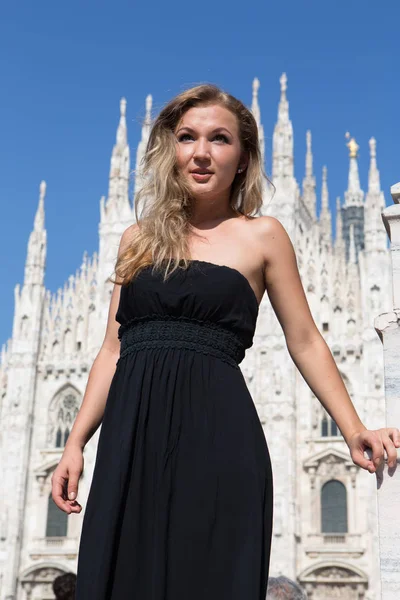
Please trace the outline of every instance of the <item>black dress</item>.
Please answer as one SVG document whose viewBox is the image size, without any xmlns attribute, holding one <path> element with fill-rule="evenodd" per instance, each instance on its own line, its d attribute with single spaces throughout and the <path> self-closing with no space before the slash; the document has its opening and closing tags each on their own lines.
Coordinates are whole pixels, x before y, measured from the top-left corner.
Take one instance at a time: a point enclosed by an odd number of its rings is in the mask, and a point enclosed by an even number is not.
<svg viewBox="0 0 400 600">
<path fill-rule="evenodd" d="M 120 324 L 121 353 L 111 384 L 101 429 L 92 483 L 85 511 L 79 553 L 76 600 L 265 600 L 271 545 L 273 488 L 270 458 L 262 426 L 239 364 L 252 343 L 259 309 L 256 297 L 246 277 L 234 268 L 192 259 L 187 270 L 177 269 L 165 283 L 162 273 L 147 266 L 128 286 L 122 287 L 116 319 Z"/>
</svg>

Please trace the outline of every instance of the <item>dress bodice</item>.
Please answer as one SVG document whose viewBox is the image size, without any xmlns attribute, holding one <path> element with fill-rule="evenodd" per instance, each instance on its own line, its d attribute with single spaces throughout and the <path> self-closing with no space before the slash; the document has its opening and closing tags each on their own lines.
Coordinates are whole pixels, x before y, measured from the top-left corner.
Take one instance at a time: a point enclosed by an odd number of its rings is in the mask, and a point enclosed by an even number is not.
<svg viewBox="0 0 400 600">
<path fill-rule="evenodd" d="M 116 319 L 120 324 L 119 333 L 120 338 L 126 329 L 134 322 L 157 318 L 168 319 L 184 319 L 215 324 L 235 334 L 246 349 L 252 345 L 259 309 L 256 296 L 246 277 L 239 271 L 231 267 L 200 260 L 191 260 L 187 269 L 177 268 L 164 283 L 162 272 L 154 270 L 152 266 L 144 267 L 128 285 L 122 287 Z"/>
</svg>

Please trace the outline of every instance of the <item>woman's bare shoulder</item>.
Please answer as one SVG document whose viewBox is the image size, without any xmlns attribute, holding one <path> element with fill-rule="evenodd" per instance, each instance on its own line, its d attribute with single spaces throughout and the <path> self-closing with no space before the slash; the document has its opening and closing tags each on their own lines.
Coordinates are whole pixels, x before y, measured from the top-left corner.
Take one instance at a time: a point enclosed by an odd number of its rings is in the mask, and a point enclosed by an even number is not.
<svg viewBox="0 0 400 600">
<path fill-rule="evenodd" d="M 131 244 L 135 237 L 139 229 L 139 227 L 138 223 L 133 223 L 126 228 L 122 234 L 120 242 L 120 247 L 119 254 L 125 250 Z"/>
</svg>

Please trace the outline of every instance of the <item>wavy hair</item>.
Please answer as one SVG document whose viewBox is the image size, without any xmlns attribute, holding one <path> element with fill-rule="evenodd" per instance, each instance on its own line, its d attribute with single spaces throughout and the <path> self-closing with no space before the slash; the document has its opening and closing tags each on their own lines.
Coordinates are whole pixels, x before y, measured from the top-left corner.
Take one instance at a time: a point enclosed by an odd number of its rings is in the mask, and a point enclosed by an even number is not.
<svg viewBox="0 0 400 600">
<path fill-rule="evenodd" d="M 236 174 L 231 186 L 230 195 L 230 206 L 238 214 L 248 216 L 256 214 L 262 205 L 263 176 L 267 179 L 262 162 L 257 123 L 251 111 L 238 99 L 213 84 L 202 84 L 186 90 L 176 96 L 166 104 L 153 123 L 144 155 L 140 165 L 141 185 L 135 199 L 135 215 L 138 226 L 129 247 L 122 252 L 116 261 L 115 272 L 120 279 L 120 285 L 127 285 L 141 269 L 152 265 L 154 269 L 161 269 L 167 260 L 163 280 L 183 263 L 182 268 L 186 268 L 190 262 L 188 239 L 191 232 L 190 221 L 194 200 L 189 184 L 177 168 L 175 131 L 185 112 L 195 106 L 219 105 L 231 111 L 237 118 L 241 149 L 245 153 L 248 160 L 247 168 L 241 173 Z M 139 206 L 143 203 L 139 217 Z"/>
</svg>

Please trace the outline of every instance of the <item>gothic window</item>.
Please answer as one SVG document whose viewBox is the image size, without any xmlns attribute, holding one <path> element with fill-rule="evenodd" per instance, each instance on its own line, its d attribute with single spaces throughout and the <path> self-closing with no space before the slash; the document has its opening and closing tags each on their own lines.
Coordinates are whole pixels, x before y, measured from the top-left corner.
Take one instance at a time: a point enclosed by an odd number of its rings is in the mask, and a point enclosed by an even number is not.
<svg viewBox="0 0 400 600">
<path fill-rule="evenodd" d="M 322 533 L 347 533 L 347 493 L 344 484 L 337 480 L 330 480 L 324 484 L 321 490 L 321 529 Z"/>
<path fill-rule="evenodd" d="M 79 409 L 79 396 L 75 389 L 71 386 L 67 386 L 54 398 L 50 405 L 49 414 L 48 444 L 59 449 L 65 446 L 73 424 Z"/>
<path fill-rule="evenodd" d="M 335 421 L 324 411 L 323 412 L 321 423 L 321 437 L 334 437 L 340 434 L 337 426 Z"/>
<path fill-rule="evenodd" d="M 50 493 L 48 500 L 47 518 L 46 529 L 46 537 L 63 537 L 67 536 L 68 514 L 58 508 L 53 499 Z"/>
</svg>

